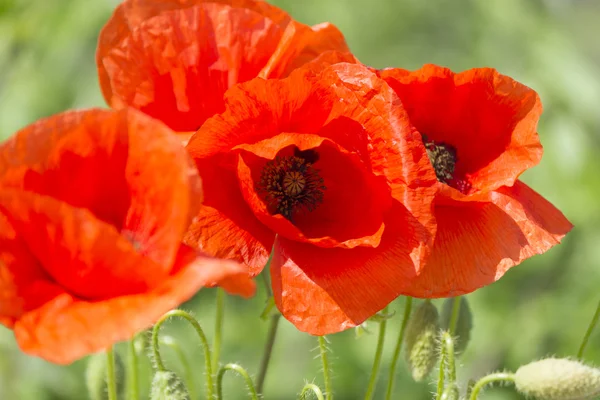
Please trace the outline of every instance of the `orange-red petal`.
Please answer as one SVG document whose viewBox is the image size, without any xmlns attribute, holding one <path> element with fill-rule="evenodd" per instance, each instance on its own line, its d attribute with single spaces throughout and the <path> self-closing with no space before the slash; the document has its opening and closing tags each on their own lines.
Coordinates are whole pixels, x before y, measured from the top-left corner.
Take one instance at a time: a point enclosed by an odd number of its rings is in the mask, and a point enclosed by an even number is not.
<svg viewBox="0 0 600 400">
<path fill-rule="evenodd" d="M 80 111 L 70 111 L 41 120 L 21 130 L 0 146 L 0 184 L 6 187 L 19 188 L 55 198 L 77 208 L 86 208 L 97 218 L 113 226 L 135 243 L 140 251 L 161 265 L 171 265 L 183 234 L 199 207 L 202 199 L 201 182 L 194 165 L 176 135 L 163 124 L 133 109 L 116 111 L 93 109 Z"/>
<path fill-rule="evenodd" d="M 427 232 L 400 203 L 395 202 L 390 213 L 390 219 L 379 247 L 375 248 L 358 247 L 353 249 L 324 249 L 278 237 L 275 243 L 271 268 L 273 292 L 277 306 L 284 316 L 300 330 L 315 335 L 323 335 L 338 332 L 360 324 L 383 308 L 396 297 L 409 289 L 418 272 L 418 261 L 414 255 L 420 252 L 423 237 L 427 236 Z"/>
<path fill-rule="evenodd" d="M 222 96 L 229 87 L 257 76 L 282 77 L 326 51 L 348 51 L 344 38 L 338 29 L 328 23 L 311 27 L 292 21 L 286 13 L 264 2 L 247 0 L 239 1 L 166 1 L 161 3 L 154 1 L 127 0 L 119 6 L 101 33 L 96 57 L 102 91 L 109 105 L 117 108 L 129 105 L 161 120 L 177 131 L 197 130 L 207 118 L 224 110 Z"/>
<path fill-rule="evenodd" d="M 174 272 L 157 287 L 148 292 L 132 295 L 112 298 L 104 301 L 91 302 L 79 299 L 65 292 L 43 306 L 22 316 L 14 325 L 15 336 L 20 347 L 25 352 L 58 364 L 68 364 L 88 354 L 107 349 L 116 342 L 129 339 L 138 332 L 149 327 L 166 312 L 188 299 L 203 286 L 237 277 L 236 292 L 248 294 L 254 292 L 254 282 L 247 277 L 242 266 L 231 261 L 219 260 L 198 254 L 186 247 L 182 247 L 177 256 Z"/>
<path fill-rule="evenodd" d="M 554 206 L 522 182 L 517 181 L 513 187 L 504 187 L 495 192 L 490 193 L 489 202 L 467 203 L 436 207 L 436 217 L 439 224 L 431 256 L 426 262 L 423 271 L 405 294 L 417 297 L 430 298 L 455 296 L 472 292 L 501 278 L 508 269 L 537 254 L 542 254 L 560 242 L 573 226 Z"/>
<path fill-rule="evenodd" d="M 156 264 L 139 254 L 132 243 L 125 238 L 111 225 L 99 220 L 86 209 L 74 207 L 50 197 L 24 191 L 7 189 L 0 191 L 0 213 L 4 214 L 29 251 L 30 255 L 19 254 L 20 258 L 26 260 L 33 256 L 51 281 L 70 293 L 80 298 L 99 300 L 127 294 L 141 293 L 158 284 L 170 273 L 171 264 Z"/>
<path fill-rule="evenodd" d="M 411 121 L 420 133 L 433 140 L 451 145 L 457 149 L 457 161 L 455 175 L 466 179 L 476 190 L 489 191 L 505 185 L 512 186 L 522 172 L 540 162 L 542 149 L 536 129 L 542 110 L 540 99 L 536 92 L 491 68 L 476 68 L 459 73 L 434 65 L 425 65 L 421 69 L 411 72 L 400 69 L 385 69 L 379 74 L 392 86 L 400 98 L 410 117 Z"/>
<path fill-rule="evenodd" d="M 216 257 L 235 260 L 247 265 L 252 276 L 256 275 L 261 272 L 268 260 L 274 238 L 274 233 L 258 221 L 244 200 L 239 190 L 236 175 L 215 159 L 199 164 L 205 190 L 205 201 L 183 239 L 186 244 Z"/>
</svg>

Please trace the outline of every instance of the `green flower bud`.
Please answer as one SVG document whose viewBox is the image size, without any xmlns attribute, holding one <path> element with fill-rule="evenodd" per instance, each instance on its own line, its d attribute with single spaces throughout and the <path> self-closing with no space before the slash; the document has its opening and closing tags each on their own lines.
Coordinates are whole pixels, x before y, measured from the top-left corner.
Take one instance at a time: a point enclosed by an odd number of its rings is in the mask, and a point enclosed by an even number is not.
<svg viewBox="0 0 600 400">
<path fill-rule="evenodd" d="M 597 399 L 600 394 L 600 369 L 593 368 L 576 361 L 565 359 L 548 358 L 519 367 L 514 376 L 516 389 L 526 396 L 542 400 L 590 400 Z"/>
<path fill-rule="evenodd" d="M 470 339 L 471 330 L 473 325 L 472 313 L 466 297 L 462 296 L 460 299 L 459 312 L 455 330 L 453 334 L 455 346 L 455 353 L 462 353 L 465 349 Z M 448 331 L 450 323 L 454 301 L 454 298 L 448 298 L 443 302 L 441 317 L 440 316 L 442 330 Z"/>
<path fill-rule="evenodd" d="M 89 357 L 85 373 L 87 389 L 91 400 L 108 400 L 107 375 L 107 356 L 103 353 L 99 353 Z M 123 395 L 125 388 L 125 369 L 122 361 L 117 352 L 114 353 L 115 365 L 115 375 L 118 394 Z"/>
<path fill-rule="evenodd" d="M 190 400 L 190 396 L 184 383 L 173 371 L 159 371 L 155 373 L 152 383 L 151 394 L 150 400 Z"/>
<path fill-rule="evenodd" d="M 414 380 L 418 382 L 424 380 L 430 374 L 434 367 L 438 358 L 437 341 L 439 330 L 439 319 L 436 307 L 428 299 L 420 305 L 419 305 L 411 316 L 406 327 L 405 340 L 405 357 Z"/>
</svg>

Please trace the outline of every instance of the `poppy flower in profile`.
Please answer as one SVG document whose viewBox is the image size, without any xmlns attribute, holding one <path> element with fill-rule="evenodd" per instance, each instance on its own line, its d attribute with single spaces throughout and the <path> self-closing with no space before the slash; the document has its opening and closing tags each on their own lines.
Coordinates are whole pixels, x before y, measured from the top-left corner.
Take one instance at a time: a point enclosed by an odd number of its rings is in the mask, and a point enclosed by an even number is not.
<svg viewBox="0 0 600 400">
<path fill-rule="evenodd" d="M 431 163 L 429 167 L 437 176 L 436 191 L 432 204 L 437 226 L 437 230 L 432 253 L 408 294 L 420 297 L 441 297 L 465 294 L 499 279 L 507 270 L 534 255 L 543 253 L 558 243 L 573 227 L 560 211 L 518 178 L 525 170 L 538 164 L 543 152 L 537 132 L 537 124 L 542 111 L 540 99 L 535 91 L 490 68 L 481 68 L 455 73 L 446 68 L 433 65 L 426 65 L 420 69 L 412 72 L 401 69 L 388 69 L 378 72 L 395 91 L 409 115 L 411 122 L 419 132 Z"/>
<path fill-rule="evenodd" d="M 348 52 L 343 35 L 335 26 L 325 23 L 310 27 L 295 21 L 283 10 L 259 0 L 126 0 L 118 6 L 100 34 L 96 58 L 102 92 L 109 105 L 114 108 L 131 106 L 164 122 L 175 131 L 194 133 L 208 117 L 224 111 L 223 93 L 233 85 L 256 77 L 271 78 L 285 77 L 293 70 L 329 51 Z"/>
<path fill-rule="evenodd" d="M 282 314 L 301 330 L 318 335 L 336 332 L 360 324 L 408 289 L 419 272 L 419 260 L 427 250 L 435 228 L 427 199 L 433 197 L 434 173 L 427 175 L 429 162 L 420 137 L 412 128 L 395 92 L 373 72 L 359 64 L 340 63 L 324 68 L 319 74 L 303 68 L 280 80 L 256 79 L 229 89 L 225 97 L 226 111 L 209 119 L 191 139 L 187 148 L 197 164 L 205 189 L 205 202 L 183 241 L 212 255 L 242 262 L 249 266 L 251 276 L 263 269 L 273 248 L 274 253 L 270 265 L 275 302 Z"/>
<path fill-rule="evenodd" d="M 0 146 L 0 322 L 13 330 L 18 344 L 24 352 L 61 364 L 67 364 L 90 353 L 106 349 L 117 341 L 129 339 L 137 332 L 149 327 L 163 314 L 189 298 L 203 286 L 220 284 L 233 293 L 250 297 L 255 289 L 244 267 L 232 261 L 218 260 L 183 245 L 181 240 L 192 219 L 198 212 L 202 198 L 201 182 L 193 164 L 174 133 L 164 125 L 133 109 L 117 111 L 93 110 L 68 112 L 41 120 L 20 131 Z"/>
</svg>

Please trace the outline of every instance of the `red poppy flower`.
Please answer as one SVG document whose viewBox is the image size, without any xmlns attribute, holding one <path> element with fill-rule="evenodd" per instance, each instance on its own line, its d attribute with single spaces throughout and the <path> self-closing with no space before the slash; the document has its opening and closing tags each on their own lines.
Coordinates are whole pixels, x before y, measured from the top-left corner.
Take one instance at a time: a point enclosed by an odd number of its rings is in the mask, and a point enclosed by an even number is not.
<svg viewBox="0 0 600 400">
<path fill-rule="evenodd" d="M 223 95 L 230 86 L 259 76 L 265 78 L 285 77 L 294 69 L 329 51 L 349 51 L 342 34 L 333 24 L 325 23 L 310 27 L 294 21 L 287 13 L 263 1 L 255 0 L 125 0 L 116 10 L 100 34 L 97 55 L 100 84 L 105 98 L 110 106 L 117 108 L 127 105 L 138 109 L 162 121 L 178 132 L 196 131 L 208 117 L 224 111 Z"/>
<path fill-rule="evenodd" d="M 302 69 L 281 80 L 256 79 L 230 89 L 225 97 L 226 111 L 208 120 L 186 146 L 198 165 L 206 189 L 204 205 L 185 238 L 185 242 L 215 256 L 238 260 L 249 265 L 252 276 L 260 272 L 274 246 L 271 270 L 275 301 L 284 316 L 302 330 L 315 334 L 333 333 L 361 323 L 409 288 L 410 283 L 420 271 L 418 264 L 435 229 L 427 200 L 433 196 L 434 174 L 427 175 L 429 161 L 419 135 L 411 127 L 397 96 L 387 84 L 364 66 L 342 63 L 326 68 L 319 74 Z"/>
<path fill-rule="evenodd" d="M 148 327 L 164 313 L 189 298 L 202 286 L 221 283 L 232 292 L 246 296 L 253 294 L 254 287 L 244 268 L 235 262 L 212 259 L 180 243 L 193 216 L 198 213 L 202 196 L 201 182 L 193 164 L 174 133 L 162 124 L 134 110 L 110 111 L 90 110 L 65 113 L 42 120 L 22 130 L 0 147 L 0 322 L 13 330 L 19 346 L 26 352 L 56 363 L 67 364 L 89 353 L 105 349 L 117 341 L 128 339 L 137 332 Z"/>
<path fill-rule="evenodd" d="M 431 256 L 417 279 L 407 294 L 422 297 L 454 296 L 467 293 L 497 280 L 511 267 L 534 255 L 543 253 L 560 242 L 572 226 L 562 213 L 541 196 L 518 179 L 525 170 L 539 163 L 542 155 L 542 149 L 536 129 L 543 107 L 535 91 L 490 68 L 473 69 L 460 73 L 454 73 L 448 69 L 432 65 L 426 65 L 420 69 L 412 72 L 400 69 L 385 69 L 379 73 L 397 93 L 413 124 L 420 133 L 431 162 L 429 167 L 437 176 L 433 208 L 437 224 L 437 231 Z"/>
</svg>

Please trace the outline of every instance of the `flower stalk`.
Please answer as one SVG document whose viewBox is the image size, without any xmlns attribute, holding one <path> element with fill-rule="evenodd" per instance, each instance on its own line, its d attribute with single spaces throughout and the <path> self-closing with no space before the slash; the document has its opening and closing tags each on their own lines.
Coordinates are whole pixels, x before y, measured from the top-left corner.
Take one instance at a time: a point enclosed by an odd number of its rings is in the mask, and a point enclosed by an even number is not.
<svg viewBox="0 0 600 400">
<path fill-rule="evenodd" d="M 128 390 L 128 400 L 139 400 L 139 390 L 138 367 L 138 358 L 135 343 L 135 337 L 128 342 L 128 366 L 127 370 L 128 374 L 127 380 Z"/>
<path fill-rule="evenodd" d="M 323 373 L 324 377 L 325 391 L 326 400 L 333 400 L 333 394 L 331 378 L 331 374 L 329 362 L 327 354 L 327 339 L 323 336 L 319 336 L 318 339 L 320 352 L 320 356 L 322 363 Z"/>
<path fill-rule="evenodd" d="M 107 377 L 107 382 L 108 400 L 118 400 L 117 395 L 117 390 L 115 368 L 115 358 L 114 351 L 112 347 L 106 350 L 106 359 L 107 367 L 106 365 Z"/>
<path fill-rule="evenodd" d="M 393 355 L 389 371 L 388 380 L 385 398 L 387 400 L 391 400 L 392 396 L 396 368 L 397 364 L 401 351 L 404 340 L 404 335 L 406 328 L 412 309 L 412 297 L 407 296 L 406 298 L 404 311 L 403 318 L 400 330 Z"/>
<path fill-rule="evenodd" d="M 600 300 L 599 302 L 594 315 L 591 320 L 578 351 L 577 356 L 578 359 L 582 359 L 584 352 L 590 337 L 595 328 L 595 327 L 600 319 Z"/>
<path fill-rule="evenodd" d="M 499 373 L 495 373 L 485 376 L 476 382 L 471 391 L 471 396 L 470 394 L 469 400 L 477 400 L 480 392 L 486 385 L 497 382 L 514 382 L 514 374 L 510 373 L 501 372 Z"/>
<path fill-rule="evenodd" d="M 375 390 L 379 371 L 380 367 L 384 344 L 387 322 L 387 317 L 380 322 L 379 332 L 376 350 L 374 358 L 373 365 L 366 394 L 365 395 L 365 400 L 372 400 Z M 382 312 L 383 314 L 387 314 L 387 305 Z"/>
</svg>

